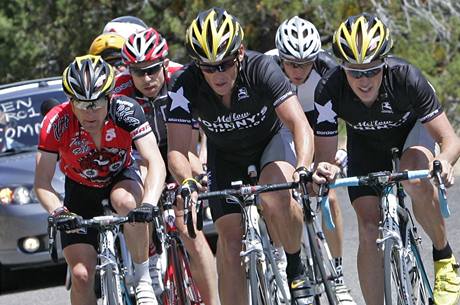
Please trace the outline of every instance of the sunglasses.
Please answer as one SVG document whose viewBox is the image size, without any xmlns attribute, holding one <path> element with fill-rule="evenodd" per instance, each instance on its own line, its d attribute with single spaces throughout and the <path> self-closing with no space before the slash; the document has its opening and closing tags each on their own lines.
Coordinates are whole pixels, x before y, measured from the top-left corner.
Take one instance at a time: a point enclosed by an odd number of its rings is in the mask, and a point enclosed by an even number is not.
<svg viewBox="0 0 460 305">
<path fill-rule="evenodd" d="M 374 77 L 375 76 L 382 71 L 383 67 L 384 67 L 384 63 L 383 63 L 379 65 L 378 66 L 366 69 L 353 69 L 348 67 L 342 66 L 345 71 L 350 74 L 350 76 L 356 79 L 359 79 L 363 77 L 370 78 Z"/>
<path fill-rule="evenodd" d="M 199 63 L 196 63 L 199 68 L 200 68 L 202 72 L 209 73 L 211 74 L 217 72 L 224 72 L 233 67 L 237 61 L 237 57 L 224 61 L 217 65 L 211 65 Z"/>
<path fill-rule="evenodd" d="M 104 108 L 102 107 L 107 107 L 107 104 L 108 100 L 106 96 L 104 96 L 95 100 L 91 100 L 89 101 L 85 100 L 71 99 L 72 104 L 78 109 L 83 110 L 96 110 Z"/>
<path fill-rule="evenodd" d="M 129 69 L 131 74 L 132 74 L 135 76 L 142 77 L 145 75 L 153 75 L 159 72 L 160 70 L 163 66 L 163 61 L 159 62 L 157 62 L 149 66 L 142 68 L 136 68 L 130 67 Z"/>
<path fill-rule="evenodd" d="M 305 69 L 311 65 L 314 61 L 315 60 L 300 62 L 298 62 L 286 60 L 282 60 L 283 63 L 288 66 L 295 69 L 296 68 Z"/>
</svg>

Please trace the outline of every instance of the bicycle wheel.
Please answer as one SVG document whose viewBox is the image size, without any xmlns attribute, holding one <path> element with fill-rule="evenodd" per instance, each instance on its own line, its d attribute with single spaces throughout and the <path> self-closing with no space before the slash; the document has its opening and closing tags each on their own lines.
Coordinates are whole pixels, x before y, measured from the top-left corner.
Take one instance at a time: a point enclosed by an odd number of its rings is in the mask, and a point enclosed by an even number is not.
<svg viewBox="0 0 460 305">
<path fill-rule="evenodd" d="M 197 287 L 193 279 L 190 268 L 188 256 L 187 255 L 182 244 L 179 244 L 178 251 L 178 257 L 179 269 L 177 269 L 182 275 L 183 282 L 183 286 L 185 290 L 186 304 L 197 305 L 201 304 L 201 297 Z"/>
<path fill-rule="evenodd" d="M 110 268 L 102 270 L 100 275 L 101 281 L 102 305 L 124 305 L 123 301 L 119 276 L 116 271 Z"/>
<path fill-rule="evenodd" d="M 195 283 L 194 282 L 191 273 L 187 257 L 180 241 L 174 239 L 168 249 L 168 265 L 164 283 L 165 285 L 165 293 L 163 297 L 164 305 L 197 305 L 201 304 L 201 298 Z"/>
<path fill-rule="evenodd" d="M 282 271 L 278 269 L 278 266 L 275 260 L 273 253 L 274 248 L 269 238 L 267 230 L 264 221 L 259 221 L 259 225 L 260 235 L 265 257 L 266 261 L 266 281 L 268 284 L 268 289 L 271 296 L 272 303 L 275 305 L 282 304 L 286 304 L 289 302 L 288 287 L 281 274 Z"/>
<path fill-rule="evenodd" d="M 248 273 L 250 303 L 250 305 L 273 305 L 269 287 L 269 279 L 267 275 L 266 269 L 263 261 L 259 260 L 257 257 L 257 253 L 253 252 L 249 254 L 249 260 L 248 264 L 249 268 Z"/>
<path fill-rule="evenodd" d="M 313 281 L 313 282 L 322 284 L 326 295 L 328 304 L 330 305 L 334 305 L 338 304 L 338 302 L 333 284 L 335 277 L 335 269 L 330 269 L 333 268 L 321 249 L 324 246 L 320 246 L 323 242 L 317 234 L 315 229 L 313 223 L 306 223 L 306 229 L 307 233 L 310 244 L 310 249 L 312 254 L 313 266 L 318 270 L 315 273 L 316 280 Z M 315 299 L 317 304 L 321 303 L 319 296 L 316 296 Z"/>
<path fill-rule="evenodd" d="M 400 251 L 391 238 L 385 241 L 384 246 L 384 295 L 385 305 L 404 305 L 408 304 L 406 281 L 406 276 L 404 273 L 403 258 Z"/>
<path fill-rule="evenodd" d="M 178 247 L 178 243 L 175 239 L 171 239 L 169 248 L 168 249 L 168 265 L 166 274 L 165 279 L 165 292 L 163 300 L 165 305 L 186 305 L 186 296 L 183 284 L 183 275 L 180 271 L 180 266 L 178 253 L 177 251 Z"/>
</svg>

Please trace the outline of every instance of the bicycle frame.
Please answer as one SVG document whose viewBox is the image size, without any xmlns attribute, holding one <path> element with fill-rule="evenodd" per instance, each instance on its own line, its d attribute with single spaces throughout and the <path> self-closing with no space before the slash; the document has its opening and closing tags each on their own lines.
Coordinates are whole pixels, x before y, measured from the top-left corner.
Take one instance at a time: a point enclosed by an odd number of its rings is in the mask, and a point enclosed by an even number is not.
<svg viewBox="0 0 460 305">
<path fill-rule="evenodd" d="M 267 261 L 275 271 L 277 266 L 272 264 L 274 260 L 267 260 L 270 254 L 266 255 L 266 251 L 270 248 L 268 236 L 264 237 L 266 230 L 260 228 L 261 219 L 257 209 L 257 194 L 265 192 L 297 188 L 298 184 L 293 182 L 289 183 L 261 185 L 242 185 L 241 180 L 236 183 L 232 183 L 235 189 L 204 193 L 199 194 L 198 199 L 201 200 L 212 198 L 226 198 L 240 205 L 242 212 L 242 219 L 244 227 L 244 233 L 242 241 L 244 249 L 239 253 L 245 266 L 248 279 L 248 285 L 250 289 L 249 298 L 250 304 L 273 304 L 272 296 L 268 290 L 269 280 L 267 276 Z M 288 299 L 287 294 L 284 290 L 279 272 L 273 272 L 275 277 L 276 283 L 286 303 Z"/>
<path fill-rule="evenodd" d="M 365 176 L 338 179 L 333 183 L 329 184 L 329 188 L 333 188 L 345 186 L 356 186 L 363 185 L 379 187 L 380 195 L 379 203 L 381 214 L 381 219 L 379 225 L 380 236 L 377 240 L 377 244 L 384 252 L 385 299 L 387 304 L 391 304 L 392 298 L 391 279 L 396 282 L 399 298 L 398 304 L 405 304 L 409 305 L 418 304 L 430 304 L 433 300 L 432 291 L 422 262 L 418 250 L 420 239 L 417 235 L 415 226 L 410 213 L 404 203 L 404 194 L 399 183 L 404 180 L 420 179 L 429 178 L 430 174 L 428 170 L 417 170 L 401 172 L 381 172 L 371 173 Z M 444 216 L 448 216 L 449 211 L 444 190 L 439 192 L 440 205 Z M 443 185 L 439 175 L 440 167 L 435 160 L 434 169 L 434 175 L 438 180 L 439 189 L 441 190 Z M 420 287 L 416 287 L 414 292 L 413 276 L 423 282 Z M 396 185 L 398 198 L 393 194 L 393 190 Z"/>
<path fill-rule="evenodd" d="M 116 216 L 111 213 L 107 200 L 103 200 L 102 204 L 104 208 L 104 215 L 95 217 L 81 221 L 80 229 L 82 233 L 88 228 L 94 228 L 98 230 L 98 262 L 96 269 L 100 276 L 102 305 L 133 305 L 131 298 L 130 289 L 124 280 L 125 276 L 125 272 L 128 268 L 126 264 L 131 264 L 131 259 L 126 249 L 125 241 L 119 226 L 124 223 L 128 222 L 128 217 Z M 50 253 L 55 252 L 56 247 L 54 243 L 56 231 L 54 222 L 49 218 Z M 117 238 L 119 242 L 122 254 L 124 251 L 123 257 L 119 257 L 117 251 Z"/>
<path fill-rule="evenodd" d="M 167 266 L 164 278 L 164 282 L 165 292 L 163 296 L 164 305 L 198 305 L 202 302 L 200 294 L 192 277 L 188 256 L 180 239 L 178 230 L 176 226 L 176 217 L 173 208 L 177 185 L 171 184 L 165 188 L 162 205 L 163 213 L 163 220 L 164 228 L 158 223 L 156 226 L 157 235 L 160 235 L 161 244 L 164 245 L 167 253 Z"/>
</svg>

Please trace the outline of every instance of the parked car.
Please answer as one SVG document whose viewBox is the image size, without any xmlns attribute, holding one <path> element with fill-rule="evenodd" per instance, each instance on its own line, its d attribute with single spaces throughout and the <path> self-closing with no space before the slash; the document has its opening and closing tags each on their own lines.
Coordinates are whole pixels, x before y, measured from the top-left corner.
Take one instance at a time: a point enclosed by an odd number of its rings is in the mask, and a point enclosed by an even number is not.
<svg viewBox="0 0 460 305">
<path fill-rule="evenodd" d="M 4 275 L 5 268 L 11 269 L 40 266 L 52 263 L 48 253 L 47 220 L 48 215 L 39 203 L 33 190 L 35 159 L 39 132 L 43 117 L 40 111 L 43 101 L 48 100 L 55 103 L 65 101 L 66 97 L 62 90 L 60 78 L 49 78 L 22 82 L 0 86 L 0 269 Z M 63 193 L 64 189 L 64 177 L 57 169 L 53 184 L 58 192 Z"/>
<path fill-rule="evenodd" d="M 3 269 L 27 268 L 52 264 L 48 251 L 47 222 L 47 213 L 39 203 L 33 189 L 36 150 L 37 150 L 38 137 L 43 116 L 40 112 L 43 102 L 52 99 L 59 102 L 63 102 L 67 99 L 62 90 L 60 77 L 21 82 L 0 86 L 0 274 Z M 216 237 L 215 230 L 208 210 L 205 218 L 204 229 L 214 247 Z M 64 176 L 57 167 L 52 186 L 64 197 Z M 0 290 L 2 277 L 0 276 Z"/>
</svg>

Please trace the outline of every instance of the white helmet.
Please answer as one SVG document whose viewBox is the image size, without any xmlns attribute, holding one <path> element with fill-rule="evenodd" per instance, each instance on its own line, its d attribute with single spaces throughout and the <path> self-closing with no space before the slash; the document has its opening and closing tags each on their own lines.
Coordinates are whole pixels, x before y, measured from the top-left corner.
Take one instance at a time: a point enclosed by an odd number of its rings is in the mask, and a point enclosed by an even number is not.
<svg viewBox="0 0 460 305">
<path fill-rule="evenodd" d="M 279 52 L 279 56 L 283 59 L 295 61 L 306 61 L 313 60 L 319 52 L 321 48 L 321 40 L 318 32 L 316 28 L 312 23 L 297 16 L 295 16 L 286 20 L 280 25 L 276 33 L 275 44 Z"/>
<path fill-rule="evenodd" d="M 107 23 L 103 29 L 103 33 L 115 33 L 121 36 L 126 40 L 131 34 L 138 33 L 148 28 L 148 26 L 139 18 L 132 16 L 123 16 L 114 19 Z"/>
</svg>

